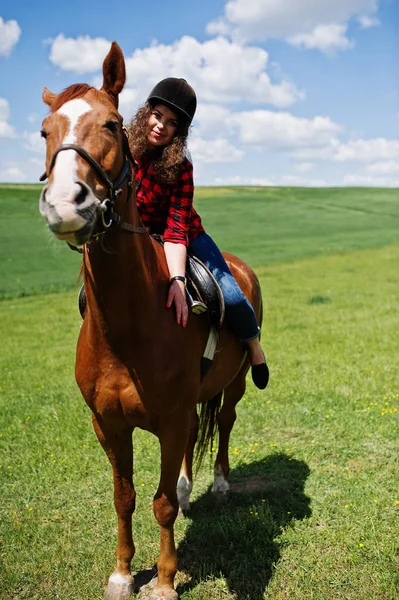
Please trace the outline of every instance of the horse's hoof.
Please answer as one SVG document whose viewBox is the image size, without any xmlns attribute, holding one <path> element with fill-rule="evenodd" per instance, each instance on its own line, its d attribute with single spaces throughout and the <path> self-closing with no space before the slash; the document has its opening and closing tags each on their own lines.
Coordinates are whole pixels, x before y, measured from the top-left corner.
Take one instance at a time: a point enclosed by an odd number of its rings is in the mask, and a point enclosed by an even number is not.
<svg viewBox="0 0 399 600">
<path fill-rule="evenodd" d="M 128 600 L 133 595 L 134 591 L 134 584 L 133 580 L 129 581 L 121 581 L 123 582 L 112 581 L 110 577 L 104 596 L 104 600 Z"/>
<path fill-rule="evenodd" d="M 161 595 L 154 593 L 151 595 L 150 600 L 179 600 L 179 597 L 175 591 L 168 593 L 170 595 L 165 595 L 165 593 L 161 591 Z"/>
<path fill-rule="evenodd" d="M 141 587 L 138 597 L 142 600 L 180 600 L 176 590 L 168 586 L 162 585 L 158 585 L 158 580 L 156 576 L 146 585 Z"/>
<path fill-rule="evenodd" d="M 221 475 L 217 475 L 215 478 L 212 488 L 211 492 L 217 495 L 224 495 L 229 491 L 230 487 L 228 481 Z"/>
</svg>

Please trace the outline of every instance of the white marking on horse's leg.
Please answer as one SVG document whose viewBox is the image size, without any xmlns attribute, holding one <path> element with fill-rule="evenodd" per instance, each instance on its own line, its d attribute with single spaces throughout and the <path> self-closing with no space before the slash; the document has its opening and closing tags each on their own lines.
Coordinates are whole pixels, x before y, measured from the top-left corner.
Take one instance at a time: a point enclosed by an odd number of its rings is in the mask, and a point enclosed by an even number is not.
<svg viewBox="0 0 399 600">
<path fill-rule="evenodd" d="M 186 511 L 190 510 L 190 505 L 189 501 L 193 485 L 191 481 L 187 477 L 183 469 L 180 474 L 177 486 L 177 493 L 179 505 L 181 510 Z"/>
<path fill-rule="evenodd" d="M 131 575 L 123 575 L 119 573 L 113 573 L 109 578 L 109 582 L 111 582 L 121 584 L 128 583 L 132 583 L 133 579 Z"/>
<path fill-rule="evenodd" d="M 134 592 L 134 583 L 133 579 L 131 575 L 123 575 L 119 573 L 113 573 L 110 577 L 105 592 L 104 596 L 104 600 L 127 600 L 131 597 Z"/>
<path fill-rule="evenodd" d="M 222 467 L 220 465 L 216 465 L 214 469 L 214 482 L 212 488 L 212 492 L 226 493 L 230 489 L 229 484 L 227 480 L 224 475 Z"/>
</svg>

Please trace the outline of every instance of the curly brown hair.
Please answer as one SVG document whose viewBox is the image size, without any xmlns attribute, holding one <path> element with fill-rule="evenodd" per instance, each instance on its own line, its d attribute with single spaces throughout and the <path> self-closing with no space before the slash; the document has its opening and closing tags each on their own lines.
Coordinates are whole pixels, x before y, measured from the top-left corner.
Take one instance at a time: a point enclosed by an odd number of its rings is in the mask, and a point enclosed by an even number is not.
<svg viewBox="0 0 399 600">
<path fill-rule="evenodd" d="M 186 155 L 186 147 L 189 130 L 189 125 L 183 121 L 178 120 L 178 125 L 176 133 L 171 143 L 161 148 L 157 151 L 151 164 L 152 171 L 156 178 L 159 182 L 167 185 L 175 183 L 178 177 L 181 165 Z M 139 108 L 137 112 L 128 124 L 127 129 L 129 140 L 129 144 L 133 157 L 140 158 L 149 150 L 149 146 L 147 138 L 148 128 L 148 119 L 154 107 L 147 101 L 143 107 Z"/>
</svg>

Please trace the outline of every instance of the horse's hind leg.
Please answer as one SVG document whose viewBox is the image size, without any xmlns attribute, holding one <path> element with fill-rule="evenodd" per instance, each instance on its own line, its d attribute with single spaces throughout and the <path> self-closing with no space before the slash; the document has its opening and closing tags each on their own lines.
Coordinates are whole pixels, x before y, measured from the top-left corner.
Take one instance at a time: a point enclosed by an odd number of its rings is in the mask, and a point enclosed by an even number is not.
<svg viewBox="0 0 399 600">
<path fill-rule="evenodd" d="M 244 365 L 236 377 L 224 391 L 223 404 L 217 416 L 217 420 L 219 433 L 219 445 L 214 467 L 214 480 L 212 492 L 226 493 L 229 489 L 228 477 L 229 473 L 229 458 L 228 453 L 230 434 L 236 419 L 236 412 L 235 407 L 244 394 L 246 387 L 245 377 L 248 370 L 248 364 Z"/>
<path fill-rule="evenodd" d="M 114 429 L 107 427 L 105 423 L 93 415 L 93 425 L 98 438 L 112 464 L 114 484 L 114 500 L 118 521 L 118 542 L 116 552 L 117 563 L 116 568 L 109 580 L 105 593 L 105 600 L 128 600 L 134 591 L 133 579 L 131 575 L 130 566 L 135 551 L 132 535 L 132 517 L 135 507 L 135 493 L 132 478 L 133 466 L 132 429 L 116 433 Z"/>
<path fill-rule="evenodd" d="M 183 461 L 181 468 L 177 486 L 177 493 L 179 505 L 182 511 L 186 511 L 190 510 L 190 505 L 189 501 L 193 485 L 193 473 L 192 469 L 194 452 L 194 448 L 197 440 L 199 425 L 199 421 L 196 409 L 195 407 L 192 414 L 190 432 Z"/>
</svg>

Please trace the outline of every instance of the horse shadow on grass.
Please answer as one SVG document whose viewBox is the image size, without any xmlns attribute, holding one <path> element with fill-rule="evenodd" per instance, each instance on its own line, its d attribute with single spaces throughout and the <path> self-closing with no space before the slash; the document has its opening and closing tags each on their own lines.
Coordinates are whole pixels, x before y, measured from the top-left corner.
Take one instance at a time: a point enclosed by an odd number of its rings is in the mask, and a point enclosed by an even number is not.
<svg viewBox="0 0 399 600">
<path fill-rule="evenodd" d="M 178 549 L 179 569 L 190 577 L 189 581 L 178 587 L 179 597 L 202 582 L 223 576 L 230 592 L 239 600 L 262 600 L 280 557 L 281 543 L 278 539 L 285 527 L 295 520 L 301 520 L 311 515 L 310 500 L 304 493 L 304 486 L 310 471 L 305 463 L 282 454 L 274 454 L 264 459 L 233 469 L 229 477 L 231 491 L 219 502 L 209 490 L 194 502 L 187 517 L 191 522 L 186 530 L 186 534 Z"/>
</svg>

